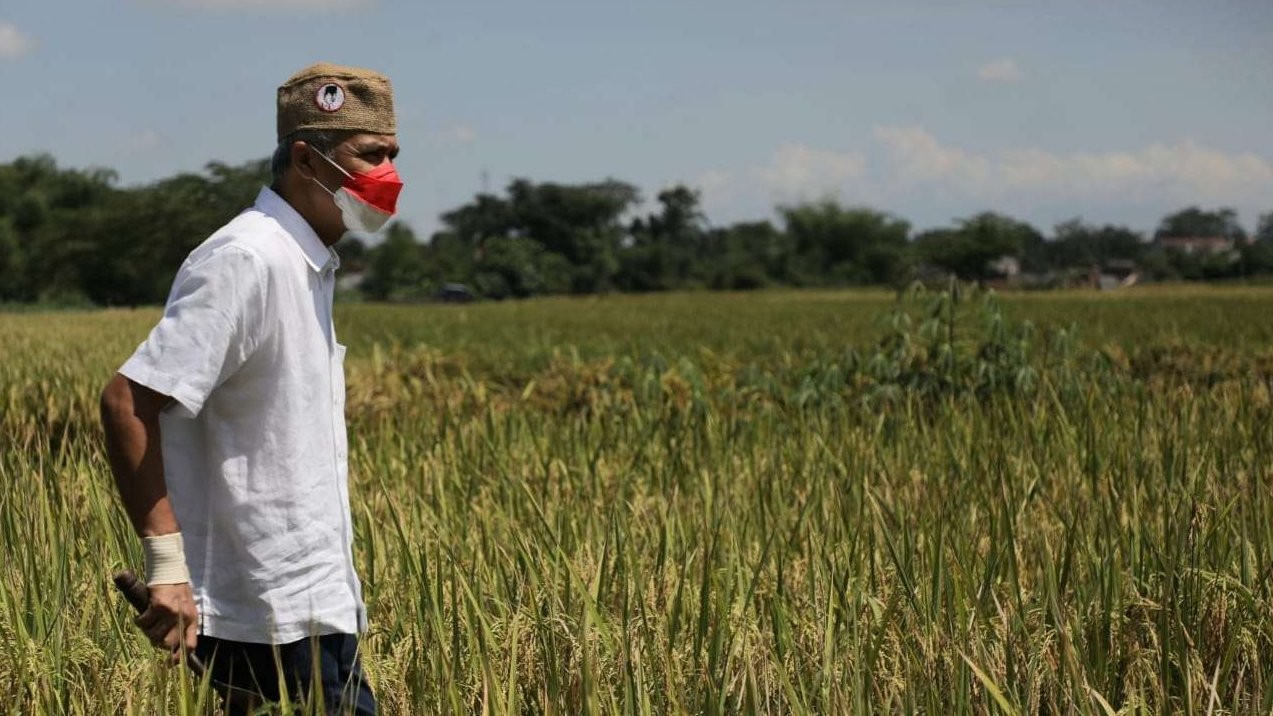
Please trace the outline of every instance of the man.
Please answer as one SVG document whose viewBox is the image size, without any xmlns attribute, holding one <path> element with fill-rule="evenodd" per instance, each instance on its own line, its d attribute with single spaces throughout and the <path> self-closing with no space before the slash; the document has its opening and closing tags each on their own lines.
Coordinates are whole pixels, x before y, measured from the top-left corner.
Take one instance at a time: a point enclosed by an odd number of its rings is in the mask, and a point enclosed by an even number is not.
<svg viewBox="0 0 1273 716">
<path fill-rule="evenodd" d="M 352 561 L 352 530 L 348 496 L 343 357 L 331 320 L 337 254 L 330 248 L 348 231 L 376 231 L 394 213 L 401 184 L 392 163 L 398 152 L 391 86 L 383 75 L 360 69 L 318 63 L 299 72 L 277 89 L 277 135 L 272 187 L 262 189 L 254 205 L 222 227 L 189 255 L 175 278 L 161 321 L 110 381 L 101 398 L 109 459 L 123 505 L 143 543 L 151 604 L 136 620 L 155 646 L 171 652 L 174 663 L 189 649 L 204 659 L 231 712 L 246 712 L 245 693 L 257 700 L 321 701 L 328 712 L 374 713 L 377 706 L 359 665 L 357 635 L 367 628 L 361 586 Z"/>
</svg>

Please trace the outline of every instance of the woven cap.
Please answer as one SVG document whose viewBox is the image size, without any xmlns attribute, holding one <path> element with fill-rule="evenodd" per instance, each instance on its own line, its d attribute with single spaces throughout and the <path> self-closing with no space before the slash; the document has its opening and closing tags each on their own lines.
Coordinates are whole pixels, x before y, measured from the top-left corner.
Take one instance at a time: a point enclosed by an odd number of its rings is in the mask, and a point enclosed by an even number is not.
<svg viewBox="0 0 1273 716">
<path fill-rule="evenodd" d="M 345 130 L 384 134 L 397 134 L 391 86 L 387 77 L 374 71 L 319 62 L 299 71 L 277 89 L 277 132 L 279 140 L 298 130 Z"/>
</svg>

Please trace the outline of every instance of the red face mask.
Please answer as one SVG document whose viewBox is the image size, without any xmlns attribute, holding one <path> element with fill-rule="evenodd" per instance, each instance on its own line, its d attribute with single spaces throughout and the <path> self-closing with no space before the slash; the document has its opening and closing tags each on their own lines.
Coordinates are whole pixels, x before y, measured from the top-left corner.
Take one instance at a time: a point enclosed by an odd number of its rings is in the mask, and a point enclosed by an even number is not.
<svg viewBox="0 0 1273 716">
<path fill-rule="evenodd" d="M 396 213 L 396 205 L 403 183 L 391 161 L 385 161 L 366 173 L 347 174 L 347 178 L 342 186 L 350 193 L 368 204 L 390 215 Z"/>
<path fill-rule="evenodd" d="M 346 177 L 341 187 L 334 191 L 327 189 L 315 177 L 311 178 L 330 193 L 341 212 L 346 229 L 368 233 L 377 232 L 396 212 L 396 202 L 403 185 L 391 161 L 385 161 L 368 172 L 352 174 L 341 167 L 334 161 L 320 152 L 316 152 L 343 173 Z"/>
</svg>

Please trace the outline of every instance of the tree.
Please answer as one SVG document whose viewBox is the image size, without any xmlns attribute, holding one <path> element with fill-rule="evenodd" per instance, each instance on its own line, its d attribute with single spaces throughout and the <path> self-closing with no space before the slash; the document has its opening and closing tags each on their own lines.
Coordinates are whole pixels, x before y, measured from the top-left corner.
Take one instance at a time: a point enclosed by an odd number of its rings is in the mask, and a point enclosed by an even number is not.
<svg viewBox="0 0 1273 716">
<path fill-rule="evenodd" d="M 441 215 L 442 222 L 447 227 L 444 231 L 474 249 L 479 251 L 487 238 L 510 235 L 516 225 L 515 218 L 507 201 L 494 195 L 483 193 L 476 196 L 472 202 Z"/>
<path fill-rule="evenodd" d="M 525 179 L 517 179 L 508 187 L 509 201 L 518 236 L 537 242 L 547 251 L 561 255 L 572 265 L 571 289 L 577 293 L 589 293 L 606 290 L 611 287 L 618 267 L 618 253 L 625 235 L 625 228 L 619 220 L 628 208 L 639 201 L 639 193 L 635 187 L 612 179 L 601 182 L 576 185 L 564 185 L 552 183 L 535 184 Z"/>
<path fill-rule="evenodd" d="M 359 273 L 365 271 L 368 257 L 368 249 L 366 244 L 358 238 L 353 236 L 348 236 L 343 238 L 333 247 L 336 251 L 340 258 L 342 271 L 348 273 Z"/>
<path fill-rule="evenodd" d="M 86 296 L 81 278 L 93 269 L 99 257 L 90 249 L 97 243 L 100 211 L 122 193 L 110 186 L 115 180 L 114 172 L 101 169 L 79 170 L 58 168 L 51 155 L 42 154 L 17 158 L 11 163 L 0 167 L 0 295 L 6 300 L 36 301 L 41 295 Z"/>
<path fill-rule="evenodd" d="M 444 230 L 435 233 L 424 248 L 424 254 L 426 266 L 426 274 L 430 281 L 439 286 L 449 283 L 472 283 L 473 273 L 477 258 L 477 250 L 455 232 Z"/>
<path fill-rule="evenodd" d="M 7 217 L 0 217 L 0 301 L 17 301 L 23 298 L 20 289 L 23 282 L 24 260 L 22 249 L 18 236 Z"/>
<path fill-rule="evenodd" d="M 815 203 L 781 207 L 779 211 L 792 242 L 795 255 L 795 280 L 799 283 L 861 284 L 893 282 L 899 280 L 903 271 L 910 227 L 908 222 L 888 214 L 866 207 L 843 208 L 832 200 Z"/>
<path fill-rule="evenodd" d="M 712 264 L 712 249 L 705 218 L 699 209 L 699 193 L 680 184 L 659 192 L 660 211 L 631 221 L 627 243 L 620 247 L 618 273 L 615 283 L 621 288 L 643 291 L 677 288 L 706 283 L 715 268 Z"/>
<path fill-rule="evenodd" d="M 1062 268 L 1087 268 L 1094 265 L 1101 266 L 1112 260 L 1136 260 L 1140 258 L 1145 246 L 1142 236 L 1129 228 L 1111 225 L 1098 226 L 1084 223 L 1078 218 L 1056 225 L 1054 239 L 1045 249 L 1048 264 Z"/>
<path fill-rule="evenodd" d="M 1194 205 L 1163 217 L 1155 234 L 1155 238 L 1172 237 L 1210 237 L 1219 236 L 1238 241 L 1245 240 L 1247 236 L 1245 231 L 1238 221 L 1236 209 L 1223 207 L 1214 211 L 1205 211 Z"/>
<path fill-rule="evenodd" d="M 610 289 L 619 268 L 618 254 L 627 233 L 619 218 L 640 198 L 634 186 L 613 180 L 580 185 L 538 184 L 525 179 L 515 179 L 508 185 L 507 198 L 482 194 L 469 204 L 443 214 L 442 247 L 459 267 L 456 243 L 470 248 L 473 256 L 468 279 L 498 295 L 521 296 L 566 289 L 580 294 Z M 554 268 L 552 277 L 536 273 L 550 264 Z M 534 265 L 512 266 L 512 261 L 534 261 Z"/>
<path fill-rule="evenodd" d="M 93 209 L 73 211 L 60 225 L 67 234 L 58 240 L 67 242 L 64 263 L 80 265 L 80 284 L 89 298 L 100 304 L 160 303 L 165 299 L 173 278 L 188 253 L 240 211 L 252 205 L 262 184 L 270 180 L 268 160 L 255 160 L 236 166 L 210 161 L 203 173 L 184 173 L 141 187 L 111 193 Z"/>
<path fill-rule="evenodd" d="M 992 276 L 991 262 L 1003 257 L 1021 258 L 1027 246 L 1041 242 L 1043 237 L 1029 224 L 992 212 L 984 212 L 958 222 L 956 229 L 939 229 L 926 232 L 916 238 L 916 248 L 922 259 L 965 280 L 979 280 Z"/>
<path fill-rule="evenodd" d="M 1258 220 L 1256 233 L 1253 237 L 1255 241 L 1266 244 L 1273 244 L 1273 212 L 1269 212 L 1260 215 Z"/>
<path fill-rule="evenodd" d="M 1265 240 L 1257 240 L 1248 244 L 1243 245 L 1240 249 L 1238 268 L 1240 274 L 1244 276 L 1266 275 L 1273 272 L 1273 241 Z"/>
<path fill-rule="evenodd" d="M 401 222 L 396 222 L 386 230 L 384 242 L 369 251 L 367 272 L 359 288 L 369 297 L 378 300 L 416 300 L 427 298 L 435 287 L 429 284 L 424 247 L 417 241 L 411 229 Z"/>
<path fill-rule="evenodd" d="M 474 281 L 479 292 L 487 296 L 498 299 L 509 297 L 523 298 L 545 293 L 547 281 L 541 269 L 541 262 L 546 250 L 540 243 L 530 239 L 518 237 L 494 237 L 486 243 L 483 257 L 475 267 Z M 560 269 L 561 263 L 551 262 Z"/>
<path fill-rule="evenodd" d="M 716 247 L 714 259 L 705 263 L 705 284 L 715 289 L 744 290 L 759 288 L 775 281 L 781 281 L 786 269 L 786 261 L 790 254 L 787 234 L 778 231 L 769 221 L 735 223 L 727 228 L 713 230 L 704 242 Z"/>
</svg>

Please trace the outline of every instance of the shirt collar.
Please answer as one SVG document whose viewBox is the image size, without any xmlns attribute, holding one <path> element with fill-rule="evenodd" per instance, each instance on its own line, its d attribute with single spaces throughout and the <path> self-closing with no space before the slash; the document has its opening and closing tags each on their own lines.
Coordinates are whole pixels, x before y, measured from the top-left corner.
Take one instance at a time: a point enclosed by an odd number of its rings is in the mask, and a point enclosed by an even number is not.
<svg viewBox="0 0 1273 716">
<path fill-rule="evenodd" d="M 261 188 L 255 203 L 255 208 L 275 219 L 284 230 L 297 244 L 310 267 L 317 272 L 338 269 L 340 262 L 339 257 L 335 250 L 324 245 L 307 221 L 284 199 L 267 186 Z"/>
</svg>

